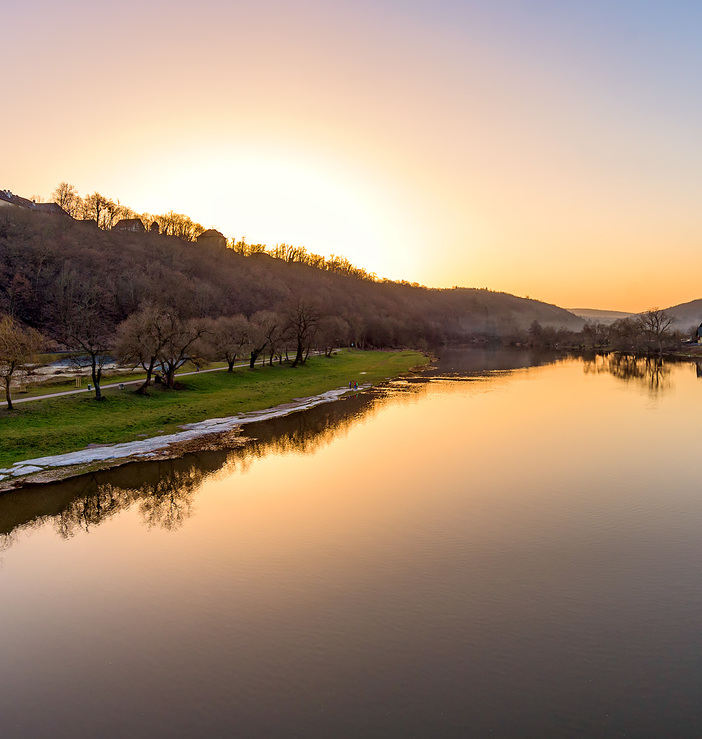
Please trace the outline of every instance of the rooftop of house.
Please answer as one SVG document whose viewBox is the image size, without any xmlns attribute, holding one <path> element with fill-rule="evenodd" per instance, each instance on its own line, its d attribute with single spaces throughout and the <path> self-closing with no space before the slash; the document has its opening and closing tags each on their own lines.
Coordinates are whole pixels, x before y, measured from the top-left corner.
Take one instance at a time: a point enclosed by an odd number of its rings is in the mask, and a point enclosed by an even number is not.
<svg viewBox="0 0 702 739">
<path fill-rule="evenodd" d="M 220 238 L 225 239 L 224 235 L 220 232 L 214 229 L 208 229 L 202 233 L 198 236 L 198 240 L 204 238 Z"/>
<path fill-rule="evenodd" d="M 58 214 L 69 215 L 56 203 L 37 203 L 33 201 L 14 194 L 8 190 L 0 190 L 0 200 L 20 208 L 24 208 L 44 212 Z"/>
<path fill-rule="evenodd" d="M 64 215 L 68 216 L 68 213 L 56 203 L 52 202 L 47 203 L 34 203 L 34 209 L 43 212 Z"/>
<path fill-rule="evenodd" d="M 146 230 L 142 222 L 139 218 L 128 218 L 119 220 L 112 228 L 120 230 L 124 229 L 129 230 Z"/>
</svg>

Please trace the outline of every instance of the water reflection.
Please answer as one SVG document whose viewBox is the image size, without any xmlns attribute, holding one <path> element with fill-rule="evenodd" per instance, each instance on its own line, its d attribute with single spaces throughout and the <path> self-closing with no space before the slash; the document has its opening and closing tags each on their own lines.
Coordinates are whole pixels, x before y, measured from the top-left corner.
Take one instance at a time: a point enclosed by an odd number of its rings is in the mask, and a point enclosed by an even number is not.
<svg viewBox="0 0 702 739">
<path fill-rule="evenodd" d="M 206 480 L 216 475 L 248 470 L 254 461 L 272 453 L 291 453 L 310 454 L 344 434 L 354 425 L 370 417 L 393 395 L 421 392 L 421 386 L 407 383 L 396 383 L 388 387 L 347 397 L 334 403 L 318 406 L 305 412 L 248 425 L 244 433 L 250 440 L 244 447 L 226 451 L 201 452 L 173 460 L 134 463 L 57 483 L 30 487 L 0 495 L 0 552 L 13 544 L 19 529 L 37 527 L 51 521 L 62 538 L 71 538 L 81 531 L 87 532 L 113 516 L 138 504 L 142 521 L 149 528 L 176 530 L 193 515 L 195 494 Z"/>
<path fill-rule="evenodd" d="M 112 482 L 97 483 L 95 491 L 73 499 L 56 518 L 56 529 L 63 538 L 70 538 L 80 531 L 88 531 L 112 516 L 131 507 L 138 501 L 143 522 L 150 528 L 156 526 L 169 530 L 176 529 L 192 515 L 194 492 L 208 476 L 207 468 L 183 459 L 152 463 L 146 471 L 147 477 L 138 488 L 126 488 L 118 486 Z"/>
<path fill-rule="evenodd" d="M 480 374 L 486 372 L 515 370 L 552 364 L 568 355 L 552 350 L 526 349 L 487 345 L 483 347 L 466 349 L 465 347 L 448 347 L 440 349 L 438 360 L 428 371 L 428 376 L 456 376 Z"/>
<path fill-rule="evenodd" d="M 671 388 L 671 363 L 660 358 L 654 357 L 638 357 L 633 355 L 619 354 L 613 354 L 583 356 L 583 369 L 586 374 L 609 374 L 627 383 L 633 382 L 642 385 L 654 397 L 662 394 Z"/>
<path fill-rule="evenodd" d="M 366 395 L 244 430 L 257 439 L 236 452 L 206 452 L 170 462 L 143 463 L 57 485 L 32 488 L 0 498 L 0 529 L 20 544 L 2 556 L 0 713 L 6 736 L 90 736 L 100 724 L 101 736 L 376 737 L 419 736 L 697 736 L 702 718 L 699 699 L 702 603 L 702 500 L 692 468 L 702 388 L 691 365 L 670 368 L 676 391 L 652 404 L 645 372 L 614 369 L 602 358 L 588 358 L 587 376 L 579 359 L 571 358 L 534 370 L 487 374 L 472 359 L 473 374 L 427 382 L 403 381 L 376 395 Z M 656 454 L 641 453 L 656 439 Z"/>
<path fill-rule="evenodd" d="M 87 532 L 118 513 L 137 506 L 143 524 L 149 528 L 177 530 L 194 514 L 196 493 L 208 478 L 247 471 L 255 461 L 271 454 L 311 454 L 349 431 L 353 426 L 372 417 L 387 401 L 397 402 L 399 395 L 418 396 L 426 392 L 426 381 L 447 376 L 470 380 L 495 370 L 509 372 L 516 369 L 552 364 L 563 358 L 557 353 L 486 347 L 482 349 L 446 349 L 436 363 L 424 373 L 366 392 L 289 416 L 248 425 L 244 433 L 250 439 L 246 446 L 232 450 L 202 452 L 174 460 L 132 463 L 118 468 L 48 485 L 33 486 L 0 495 L 0 551 L 13 545 L 17 531 L 51 522 L 62 537 L 71 538 L 81 531 Z M 609 354 L 581 357 L 585 374 L 609 374 L 625 382 L 639 383 L 652 395 L 662 394 L 671 387 L 671 365 L 658 359 Z M 699 363 L 695 365 L 699 377 L 702 369 Z"/>
</svg>

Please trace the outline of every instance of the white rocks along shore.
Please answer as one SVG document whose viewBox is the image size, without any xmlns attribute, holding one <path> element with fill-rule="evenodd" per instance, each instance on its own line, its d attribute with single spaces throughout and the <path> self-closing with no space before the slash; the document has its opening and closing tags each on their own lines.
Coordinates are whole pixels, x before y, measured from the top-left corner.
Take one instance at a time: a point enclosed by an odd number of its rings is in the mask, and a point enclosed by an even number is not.
<svg viewBox="0 0 702 739">
<path fill-rule="evenodd" d="M 296 399 L 289 403 L 258 411 L 254 411 L 224 418 L 215 418 L 180 426 L 182 430 L 174 433 L 126 443 L 92 446 L 79 451 L 25 460 L 0 470 L 0 482 L 12 480 L 58 468 L 121 460 L 148 460 L 169 447 L 203 437 L 235 430 L 245 424 L 271 419 L 311 408 L 318 405 L 336 400 L 349 391 L 349 388 L 338 388 L 318 395 L 305 398 Z M 358 389 L 365 389 L 371 385 L 366 384 Z"/>
</svg>

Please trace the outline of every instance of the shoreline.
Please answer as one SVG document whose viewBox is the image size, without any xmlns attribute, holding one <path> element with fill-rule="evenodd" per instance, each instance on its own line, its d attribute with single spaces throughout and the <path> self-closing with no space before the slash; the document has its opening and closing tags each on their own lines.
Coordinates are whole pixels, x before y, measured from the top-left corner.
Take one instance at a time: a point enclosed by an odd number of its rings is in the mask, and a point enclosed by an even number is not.
<svg viewBox="0 0 702 739">
<path fill-rule="evenodd" d="M 4 480 L 17 478 L 18 463 L 44 468 L 43 458 L 91 449 L 101 445 L 106 447 L 180 433 L 191 428 L 188 424 L 207 422 L 207 432 L 230 431 L 212 419 L 240 417 L 248 420 L 250 413 L 278 407 L 293 402 L 293 406 L 334 389 L 348 390 L 349 381 L 377 384 L 411 371 L 429 361 L 421 352 L 406 350 L 393 352 L 344 350 L 330 357 L 311 357 L 304 366 L 292 368 L 287 363 L 230 372 L 223 370 L 196 373 L 184 379 L 182 390 L 176 392 L 157 387 L 145 395 L 125 390 L 114 389 L 105 393 L 105 402 L 97 403 L 91 397 L 71 396 L 22 405 L 11 411 L 0 409 L 0 475 Z"/>
<path fill-rule="evenodd" d="M 350 392 L 364 391 L 372 387 L 373 383 L 366 383 L 351 391 L 348 387 L 337 388 L 312 396 L 294 399 L 290 402 L 255 411 L 250 411 L 227 417 L 206 419 L 202 421 L 179 425 L 180 431 L 150 438 L 122 443 L 90 445 L 82 450 L 24 460 L 20 461 L 0 470 L 0 494 L 21 488 L 27 485 L 48 483 L 75 477 L 94 471 L 108 469 L 139 461 L 153 461 L 177 458 L 196 451 L 234 448 L 244 446 L 249 439 L 240 433 L 245 424 L 274 419 L 309 409 L 322 404 L 337 401 Z"/>
</svg>

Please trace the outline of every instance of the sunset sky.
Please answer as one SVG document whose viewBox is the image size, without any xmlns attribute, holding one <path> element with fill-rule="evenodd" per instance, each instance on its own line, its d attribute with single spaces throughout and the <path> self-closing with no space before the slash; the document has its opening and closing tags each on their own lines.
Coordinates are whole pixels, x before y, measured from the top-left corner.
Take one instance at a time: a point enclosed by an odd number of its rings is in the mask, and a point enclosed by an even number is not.
<svg viewBox="0 0 702 739">
<path fill-rule="evenodd" d="M 317 253 L 342 255 L 380 276 L 438 286 L 488 287 L 565 306 L 637 311 L 702 298 L 702 3 L 695 0 L 360 0 L 238 0 L 147 0 L 104 3 L 39 0 L 3 8 L 2 153 L 0 157 L 0 188 L 47 199 L 60 181 L 69 181 L 84 195 L 97 191 L 142 212 L 183 212 L 204 225 L 252 242 L 297 244 Z"/>
</svg>

